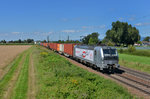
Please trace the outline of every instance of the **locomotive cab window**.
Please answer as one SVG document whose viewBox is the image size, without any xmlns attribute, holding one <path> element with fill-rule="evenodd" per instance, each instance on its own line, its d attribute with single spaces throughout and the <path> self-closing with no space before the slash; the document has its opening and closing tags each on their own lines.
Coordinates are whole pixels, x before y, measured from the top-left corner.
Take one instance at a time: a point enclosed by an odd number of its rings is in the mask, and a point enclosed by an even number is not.
<svg viewBox="0 0 150 99">
<path fill-rule="evenodd" d="M 96 54 L 96 49 L 94 52 L 95 56 Z"/>
<path fill-rule="evenodd" d="M 103 49 L 104 56 L 113 56 L 117 55 L 116 50 L 117 49 Z"/>
</svg>

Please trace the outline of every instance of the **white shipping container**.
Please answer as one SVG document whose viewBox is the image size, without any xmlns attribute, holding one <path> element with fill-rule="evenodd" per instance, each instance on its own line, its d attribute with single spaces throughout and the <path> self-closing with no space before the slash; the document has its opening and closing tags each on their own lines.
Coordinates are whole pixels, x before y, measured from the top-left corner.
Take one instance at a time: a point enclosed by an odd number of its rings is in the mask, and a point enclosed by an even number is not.
<svg viewBox="0 0 150 99">
<path fill-rule="evenodd" d="M 82 58 L 87 60 L 94 61 L 94 50 L 90 50 L 86 49 L 75 48 L 75 56 Z"/>
<path fill-rule="evenodd" d="M 60 44 L 59 48 L 60 46 L 60 51 L 63 52 L 64 52 L 64 44 Z"/>
</svg>

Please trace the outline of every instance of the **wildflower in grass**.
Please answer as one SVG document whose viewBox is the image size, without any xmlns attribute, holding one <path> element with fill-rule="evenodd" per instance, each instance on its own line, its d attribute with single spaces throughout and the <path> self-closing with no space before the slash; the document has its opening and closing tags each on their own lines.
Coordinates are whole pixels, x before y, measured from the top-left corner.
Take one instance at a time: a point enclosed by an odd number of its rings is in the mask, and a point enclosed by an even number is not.
<svg viewBox="0 0 150 99">
<path fill-rule="evenodd" d="M 72 80 L 72 83 L 76 85 L 78 85 L 78 84 L 77 80 Z"/>
<path fill-rule="evenodd" d="M 46 52 L 41 52 L 40 55 L 44 57 L 45 57 L 49 54 Z"/>
</svg>

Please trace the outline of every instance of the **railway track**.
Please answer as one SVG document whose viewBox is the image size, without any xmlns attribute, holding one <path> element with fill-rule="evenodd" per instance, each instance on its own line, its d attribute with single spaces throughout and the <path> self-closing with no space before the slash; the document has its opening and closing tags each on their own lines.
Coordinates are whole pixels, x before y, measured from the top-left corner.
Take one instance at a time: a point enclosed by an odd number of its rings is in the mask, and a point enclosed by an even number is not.
<svg viewBox="0 0 150 99">
<path fill-rule="evenodd" d="M 135 70 L 129 69 L 125 67 L 120 67 L 120 70 L 125 72 L 121 73 L 123 74 L 118 74 L 110 75 L 110 77 L 120 82 L 133 88 L 143 93 L 148 95 L 149 97 L 150 95 L 150 75 L 146 73 L 140 72 Z"/>
<path fill-rule="evenodd" d="M 127 73 L 135 76 L 143 79 L 148 80 L 150 81 L 150 74 L 145 73 L 137 71 L 124 67 L 120 66 L 122 67 L 119 68 Z"/>
<path fill-rule="evenodd" d="M 115 76 L 110 75 L 109 77 L 113 78 L 114 80 L 116 80 L 122 83 L 139 91 L 141 92 L 148 95 L 148 96 L 150 96 L 150 90 L 148 88 L 146 88 L 147 86 L 146 84 L 142 84 L 138 82 L 137 81 L 131 80 L 130 78 L 124 78 L 127 79 L 127 80 L 122 79 L 123 77 L 121 76 L 119 78 Z M 128 81 L 127 81 L 128 80 Z M 132 83 L 133 82 L 133 83 Z M 139 84 L 139 85 L 138 85 Z"/>
</svg>

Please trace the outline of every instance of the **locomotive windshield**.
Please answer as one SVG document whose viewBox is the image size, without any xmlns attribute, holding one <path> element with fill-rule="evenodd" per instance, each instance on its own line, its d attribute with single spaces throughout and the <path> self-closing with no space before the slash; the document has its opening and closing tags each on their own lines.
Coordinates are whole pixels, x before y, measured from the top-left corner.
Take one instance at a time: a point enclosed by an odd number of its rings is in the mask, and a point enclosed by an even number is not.
<svg viewBox="0 0 150 99">
<path fill-rule="evenodd" d="M 103 52 L 104 56 L 116 56 L 117 54 L 116 49 L 103 49 Z"/>
</svg>

